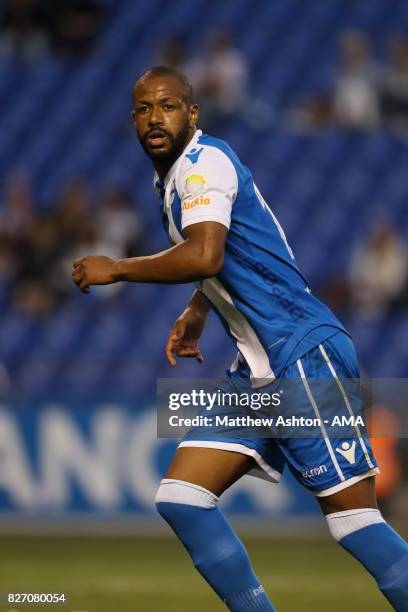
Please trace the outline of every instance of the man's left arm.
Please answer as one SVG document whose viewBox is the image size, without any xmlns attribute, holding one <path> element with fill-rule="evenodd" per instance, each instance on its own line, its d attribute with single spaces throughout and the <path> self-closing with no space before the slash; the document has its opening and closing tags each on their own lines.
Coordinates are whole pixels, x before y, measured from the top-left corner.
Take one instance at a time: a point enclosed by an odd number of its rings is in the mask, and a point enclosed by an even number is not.
<svg viewBox="0 0 408 612">
<path fill-rule="evenodd" d="M 114 260 L 104 256 L 89 256 L 80 258 L 74 262 L 73 280 L 83 292 L 88 292 L 91 285 L 104 285 L 121 281 L 176 284 L 201 280 L 217 275 L 223 264 L 226 238 L 228 230 L 223 224 L 212 221 L 204 221 L 190 225 L 183 230 L 185 241 L 159 253 L 148 256 Z"/>
</svg>

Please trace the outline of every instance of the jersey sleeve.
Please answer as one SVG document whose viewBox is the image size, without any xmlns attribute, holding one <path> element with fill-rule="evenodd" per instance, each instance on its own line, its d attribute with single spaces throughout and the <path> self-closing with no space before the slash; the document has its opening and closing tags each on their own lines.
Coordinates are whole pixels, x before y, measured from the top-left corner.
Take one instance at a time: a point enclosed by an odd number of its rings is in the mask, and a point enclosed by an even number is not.
<svg viewBox="0 0 408 612">
<path fill-rule="evenodd" d="M 230 227 L 232 206 L 238 191 L 238 180 L 236 171 L 230 159 L 221 151 L 212 147 L 204 150 L 195 164 L 188 161 L 182 168 L 178 178 L 176 187 L 181 201 L 181 225 L 182 229 L 195 223 L 206 221 L 213 221 L 221 223 L 228 228 Z"/>
</svg>

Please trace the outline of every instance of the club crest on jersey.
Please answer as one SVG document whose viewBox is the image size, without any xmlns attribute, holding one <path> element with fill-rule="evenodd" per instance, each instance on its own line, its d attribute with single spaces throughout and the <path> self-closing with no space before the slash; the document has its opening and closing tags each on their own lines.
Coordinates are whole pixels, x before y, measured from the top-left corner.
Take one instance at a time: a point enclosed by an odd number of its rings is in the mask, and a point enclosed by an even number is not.
<svg viewBox="0 0 408 612">
<path fill-rule="evenodd" d="M 188 195 L 197 195 L 203 191 L 204 191 L 207 181 L 205 177 L 201 174 L 193 174 L 188 176 L 185 182 L 184 192 Z"/>
</svg>

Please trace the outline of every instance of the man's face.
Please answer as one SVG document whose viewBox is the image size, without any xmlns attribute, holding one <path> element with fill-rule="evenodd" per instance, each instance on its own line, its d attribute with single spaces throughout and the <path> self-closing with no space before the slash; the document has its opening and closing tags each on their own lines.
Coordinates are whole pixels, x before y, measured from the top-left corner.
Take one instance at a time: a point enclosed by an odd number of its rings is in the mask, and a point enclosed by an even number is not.
<svg viewBox="0 0 408 612">
<path fill-rule="evenodd" d="M 140 143 L 148 156 L 153 160 L 169 160 L 176 159 L 182 152 L 192 135 L 198 116 L 198 110 L 196 105 L 189 105 L 185 97 L 182 83 L 173 75 L 162 75 L 139 79 L 135 86 L 133 93 L 134 109 L 132 113 Z"/>
</svg>

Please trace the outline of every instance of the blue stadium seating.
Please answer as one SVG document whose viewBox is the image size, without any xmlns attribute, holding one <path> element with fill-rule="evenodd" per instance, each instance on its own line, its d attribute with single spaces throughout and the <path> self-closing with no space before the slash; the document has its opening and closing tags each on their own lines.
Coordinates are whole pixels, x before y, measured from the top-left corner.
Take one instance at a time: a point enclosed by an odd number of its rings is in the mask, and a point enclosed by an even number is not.
<svg viewBox="0 0 408 612">
<path fill-rule="evenodd" d="M 233 1 L 179 0 L 174 3 L 163 0 L 125 0 L 107 3 L 110 14 L 99 42 L 92 54 L 82 61 L 50 56 L 31 63 L 11 57 L 0 57 L 0 103 L 2 118 L 0 145 L 0 177 L 26 172 L 33 180 L 40 207 L 50 205 L 71 176 L 86 176 L 98 190 L 109 184 L 128 187 L 146 227 L 152 250 L 167 246 L 162 232 L 156 197 L 151 188 L 151 169 L 136 142 L 129 116 L 132 81 L 155 59 L 155 49 L 175 31 L 183 33 L 192 54 L 201 52 L 207 30 L 227 26 L 252 63 L 252 89 L 257 97 L 271 102 L 278 111 L 290 106 L 306 94 L 328 91 L 332 86 L 338 34 L 347 27 L 363 28 L 373 39 L 377 55 L 381 56 L 389 33 L 408 30 L 408 2 L 395 2 L 391 11 L 388 0 L 361 0 L 353 4 L 337 0 Z M 345 270 L 355 243 L 365 235 L 374 218 L 389 217 L 406 236 L 408 232 L 407 143 L 389 132 L 365 134 L 329 129 L 313 135 L 297 135 L 281 125 L 278 118 L 275 124 L 255 133 L 239 121 L 229 121 L 221 135 L 231 142 L 254 173 L 256 181 L 280 219 L 312 287 Z M 158 372 L 164 377 L 176 373 L 166 363 L 162 349 L 169 326 L 182 308 L 189 290 L 182 287 L 127 286 L 115 300 L 105 300 L 101 291 L 85 297 L 74 294 L 48 321 L 33 321 L 10 311 L 9 287 L 0 280 L 0 358 L 9 368 L 21 392 L 40 395 L 62 387 L 86 397 L 99 392 L 113 398 L 118 389 L 126 396 L 151 397 Z M 408 376 L 408 344 L 402 332 L 408 333 L 408 315 L 402 313 L 384 321 L 369 324 L 349 315 L 347 323 L 358 347 L 365 370 L 371 375 Z M 233 350 L 213 319 L 203 343 L 208 356 L 202 367 L 182 360 L 178 376 L 222 375 Z"/>
</svg>

